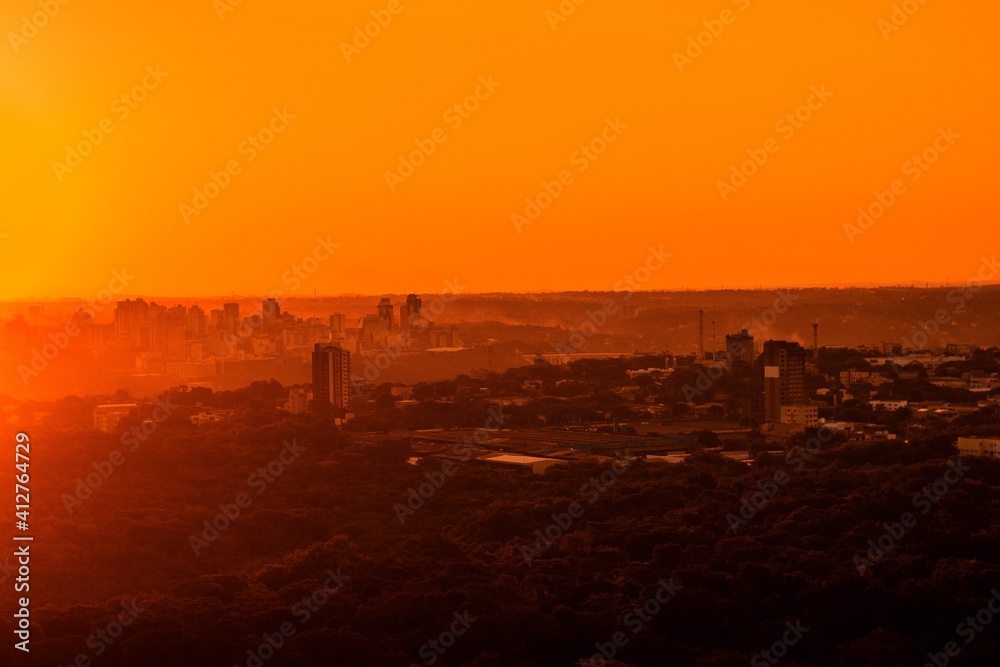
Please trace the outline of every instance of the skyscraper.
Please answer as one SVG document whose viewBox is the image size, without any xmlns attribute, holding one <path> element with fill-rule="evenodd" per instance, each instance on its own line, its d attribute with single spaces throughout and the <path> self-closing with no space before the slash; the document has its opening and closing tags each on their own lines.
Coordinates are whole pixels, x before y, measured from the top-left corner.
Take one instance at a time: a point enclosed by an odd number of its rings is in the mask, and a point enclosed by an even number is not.
<svg viewBox="0 0 1000 667">
<path fill-rule="evenodd" d="M 743 329 L 737 334 L 726 335 L 726 350 L 729 356 L 730 362 L 742 361 L 752 365 L 755 359 L 754 341 L 754 337 L 750 335 L 747 329 Z"/>
<path fill-rule="evenodd" d="M 188 311 L 187 331 L 193 337 L 200 338 L 205 335 L 207 327 L 207 323 L 205 311 L 196 304 L 190 307 Z"/>
<path fill-rule="evenodd" d="M 350 352 L 336 345 L 321 343 L 316 343 L 312 356 L 312 376 L 314 400 L 327 402 L 336 408 L 344 409 L 348 407 L 351 385 L 351 371 Z"/>
<path fill-rule="evenodd" d="M 386 321 L 388 331 L 393 331 L 393 317 L 394 307 L 392 304 L 391 299 L 387 297 L 382 297 L 377 307 L 377 313 L 379 317 Z"/>
<path fill-rule="evenodd" d="M 778 423 L 781 419 L 781 406 L 802 405 L 805 401 L 805 389 L 804 385 L 806 352 L 799 343 L 783 341 L 766 341 L 763 346 L 765 398 L 765 421 Z"/>
<path fill-rule="evenodd" d="M 263 302 L 262 311 L 262 315 L 265 328 L 269 327 L 274 322 L 281 318 L 281 312 L 279 302 L 274 298 L 268 298 Z"/>
<path fill-rule="evenodd" d="M 239 310 L 239 304 L 235 302 L 223 303 L 223 319 L 222 326 L 226 331 L 235 332 L 239 324 L 240 319 Z"/>
<path fill-rule="evenodd" d="M 135 348 L 145 348 L 149 341 L 149 305 L 141 298 L 133 301 L 129 299 L 118 302 L 114 312 L 114 326 L 116 340 L 121 344 Z"/>
<path fill-rule="evenodd" d="M 415 294 L 409 294 L 406 299 L 406 303 L 401 307 L 400 318 L 401 328 L 405 330 L 420 328 L 422 305 L 422 299 Z"/>
</svg>

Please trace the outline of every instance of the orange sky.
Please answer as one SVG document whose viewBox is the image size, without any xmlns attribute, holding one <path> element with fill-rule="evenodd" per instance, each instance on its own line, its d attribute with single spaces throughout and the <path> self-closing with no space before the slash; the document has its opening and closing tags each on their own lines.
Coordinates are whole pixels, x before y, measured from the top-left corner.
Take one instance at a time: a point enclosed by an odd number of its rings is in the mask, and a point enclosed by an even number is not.
<svg viewBox="0 0 1000 667">
<path fill-rule="evenodd" d="M 1000 98 L 1000 6 L 975 0 L 928 1 L 891 32 L 893 2 L 807 3 L 790 0 L 637 1 L 589 0 L 557 22 L 558 0 L 494 3 L 409 0 L 319 3 L 207 0 L 160 3 L 8 0 L 0 10 L 7 43 L 0 48 L 3 136 L 0 298 L 93 296 L 124 266 L 134 277 L 125 291 L 132 294 L 186 295 L 440 291 L 455 278 L 470 291 L 605 288 L 644 263 L 652 245 L 673 255 L 644 287 L 657 289 L 961 280 L 976 274 L 982 255 L 996 253 L 999 188 L 995 185 Z M 562 193 L 528 225 L 511 218 L 563 174 Z M 866 229 L 846 227 L 898 179 L 896 201 Z M 768 159 L 736 189 L 719 188 L 749 152 Z M 195 215 L 195 193 L 229 164 L 229 184 Z M 292 289 L 287 272 L 308 257 L 326 257 L 317 237 L 339 245 Z M 435 148 L 406 178 L 399 178 L 399 156 L 417 149 L 418 140 Z M 368 44 L 346 49 L 375 11 L 389 21 Z M 925 171 L 907 162 L 936 142 L 945 152 Z M 73 167 L 65 147 L 88 141 L 86 133 L 102 140 Z M 605 153 L 586 158 L 579 147 L 608 140 Z M 24 23 L 49 4 L 59 9 L 52 17 L 38 14 L 39 29 Z M 464 117 L 447 111 L 477 93 Z M 700 54 L 688 44 L 709 28 Z M 138 85 L 142 102 L 119 99 Z M 800 122 L 781 121 L 807 103 Z M 261 151 L 246 141 L 263 130 Z"/>
</svg>

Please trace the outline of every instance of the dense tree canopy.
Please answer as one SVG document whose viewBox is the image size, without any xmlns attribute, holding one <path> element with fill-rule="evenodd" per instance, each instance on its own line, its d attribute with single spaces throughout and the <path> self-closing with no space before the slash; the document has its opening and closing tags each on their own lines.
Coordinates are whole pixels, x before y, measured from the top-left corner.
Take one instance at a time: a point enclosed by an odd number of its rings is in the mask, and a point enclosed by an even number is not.
<svg viewBox="0 0 1000 667">
<path fill-rule="evenodd" d="M 1000 463 L 966 459 L 961 477 L 942 483 L 957 464 L 951 432 L 895 443 L 860 446 L 804 434 L 787 442 L 787 455 L 761 455 L 752 467 L 704 452 L 679 465 L 637 462 L 624 469 L 610 460 L 554 467 L 546 475 L 426 458 L 412 466 L 406 443 L 353 442 L 322 417 L 282 415 L 262 402 L 274 389 L 265 385 L 241 393 L 232 420 L 196 428 L 185 419 L 168 419 L 130 451 L 119 437 L 75 427 L 32 429 L 37 546 L 31 590 L 36 631 L 31 654 L 40 664 L 67 665 L 83 653 L 96 665 L 240 665 L 286 622 L 295 631 L 264 665 L 404 665 L 424 662 L 426 646 L 466 611 L 476 620 L 435 663 L 441 665 L 548 667 L 584 664 L 619 632 L 627 640 L 614 655 L 623 666 L 743 664 L 781 638 L 787 623 L 800 622 L 810 630 L 789 650 L 783 665 L 917 665 L 956 640 L 966 664 L 997 664 L 1000 646 L 992 629 L 965 643 L 955 628 L 985 605 L 1000 580 Z M 132 600 L 142 611 L 110 644 L 93 640 Z M 951 424 L 946 428 L 989 431 L 989 416 Z M 676 589 L 664 604 L 650 604 L 667 583 Z M 84 414 L 86 401 L 70 397 L 61 406 Z M 329 583 L 331 572 L 347 578 L 335 591 Z M 474 427 L 486 418 L 465 408 Z M 107 463 L 114 449 L 124 456 L 120 464 Z M 900 532 L 907 512 L 916 520 Z"/>
</svg>

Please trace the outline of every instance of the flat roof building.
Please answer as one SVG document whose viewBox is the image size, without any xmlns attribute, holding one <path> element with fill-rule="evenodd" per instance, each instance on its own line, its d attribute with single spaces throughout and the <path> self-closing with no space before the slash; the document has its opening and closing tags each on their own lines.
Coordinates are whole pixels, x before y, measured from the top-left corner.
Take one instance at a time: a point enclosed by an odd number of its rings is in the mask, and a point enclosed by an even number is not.
<svg viewBox="0 0 1000 667">
<path fill-rule="evenodd" d="M 138 405 L 134 403 L 125 403 L 121 404 L 111 404 L 99 405 L 95 407 L 93 412 L 94 424 L 95 429 L 108 433 L 113 433 L 117 428 L 121 420 L 129 416 L 134 416 L 138 414 Z"/>
<path fill-rule="evenodd" d="M 975 456 L 996 459 L 1000 456 L 1000 439 L 994 438 L 983 438 L 959 437 L 956 446 L 959 450 L 960 456 Z"/>
<path fill-rule="evenodd" d="M 769 422 L 781 422 L 781 407 L 800 405 L 805 402 L 805 369 L 806 353 L 800 344 L 794 342 L 770 340 L 764 343 L 763 353 L 765 396 L 765 420 Z"/>
</svg>

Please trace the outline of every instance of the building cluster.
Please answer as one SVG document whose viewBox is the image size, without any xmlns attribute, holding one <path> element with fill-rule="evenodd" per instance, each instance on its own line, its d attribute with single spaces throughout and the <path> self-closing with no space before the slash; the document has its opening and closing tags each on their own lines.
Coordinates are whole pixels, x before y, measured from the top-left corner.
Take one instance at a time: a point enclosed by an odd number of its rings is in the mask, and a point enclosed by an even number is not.
<svg viewBox="0 0 1000 667">
<path fill-rule="evenodd" d="M 308 381 L 310 369 L 315 366 L 313 352 L 317 344 L 334 344 L 354 355 L 375 355 L 390 350 L 395 357 L 404 352 L 461 346 L 456 328 L 437 325 L 426 316 L 419 295 L 410 294 L 403 303 L 393 304 L 391 298 L 382 298 L 373 313 L 352 321 L 342 313 L 334 313 L 325 319 L 319 317 L 301 318 L 282 311 L 279 301 L 272 298 L 264 300 L 257 311 L 246 313 L 235 299 L 207 312 L 199 305 L 169 307 L 137 298 L 117 302 L 112 323 L 94 324 L 91 314 L 81 309 L 73 317 L 80 331 L 80 341 L 107 367 L 147 374 L 162 374 L 190 382 L 209 381 L 219 376 L 242 375 L 247 379 L 273 377 L 287 381 Z"/>
<path fill-rule="evenodd" d="M 447 327 L 435 325 L 423 307 L 422 298 L 410 293 L 402 304 L 394 305 L 389 297 L 383 297 L 378 304 L 375 313 L 364 316 L 357 329 L 345 329 L 343 339 L 347 346 L 362 354 L 369 352 L 377 353 L 389 350 L 410 349 L 420 350 L 456 347 L 458 342 L 457 328 L 453 326 Z"/>
<path fill-rule="evenodd" d="M 1000 404 L 1000 373 L 975 370 L 959 373 L 954 366 L 937 376 L 933 372 L 945 365 L 969 362 L 979 349 L 971 345 L 953 345 L 935 352 L 866 348 L 855 367 L 824 375 L 820 368 L 818 325 L 813 326 L 812 349 L 787 339 L 758 342 L 748 329 L 725 335 L 725 349 L 716 351 L 714 321 L 711 352 L 705 349 L 703 313 L 699 313 L 697 355 L 663 355 L 663 367 L 628 370 L 627 380 L 613 390 L 624 400 L 602 411 L 604 419 L 616 421 L 611 434 L 619 435 L 618 406 L 639 418 L 740 419 L 739 428 L 724 427 L 716 433 L 744 433 L 759 427 L 764 434 L 779 439 L 819 425 L 861 442 L 892 440 L 899 434 L 937 420 L 952 420 L 975 412 L 982 406 Z M 406 352 L 458 347 L 455 328 L 435 325 L 417 294 L 398 302 L 383 297 L 369 314 L 349 322 L 344 314 L 302 320 L 282 311 L 276 299 L 264 300 L 259 312 L 243 313 L 234 301 L 206 314 L 199 306 L 166 308 L 140 299 L 119 301 L 112 322 L 99 333 L 92 323 L 89 336 L 106 336 L 106 346 L 132 355 L 137 369 L 174 375 L 186 381 L 210 378 L 239 363 L 293 364 L 305 371 L 291 385 L 284 409 L 291 413 L 328 410 L 336 421 L 351 418 L 350 409 L 364 412 L 376 404 L 376 396 L 357 391 L 370 378 L 359 370 L 378 354 L 394 358 Z M 982 393 L 979 405 L 924 401 L 907 394 L 907 401 L 877 388 L 896 379 L 917 379 L 940 387 Z M 488 399 L 497 406 L 524 405 L 546 392 L 545 382 L 533 378 L 500 395 L 486 387 L 465 387 L 465 395 Z M 94 414 L 95 428 L 112 432 L 122 418 L 136 414 L 135 404 L 100 405 Z M 663 398 L 672 375 L 685 368 L 697 370 L 696 386 L 683 386 L 686 406 Z M 622 353 L 592 352 L 525 357 L 528 362 L 568 363 L 578 358 L 620 357 Z M 967 455 L 996 457 L 998 440 L 963 439 L 958 446 Z M 391 404 L 402 407 L 419 404 L 410 387 L 391 386 Z M 535 450 L 524 443 L 517 455 L 559 459 L 559 447 Z M 714 387 L 710 403 L 702 397 L 715 381 L 741 367 L 740 381 Z M 574 396 L 577 380 L 562 379 L 553 382 L 555 396 Z M 192 420 L 203 424 L 225 418 L 225 414 L 202 410 Z M 842 420 L 857 407 L 862 417 L 882 424 Z M 672 445 L 658 442 L 629 443 L 631 447 Z M 256 380 L 267 371 L 256 367 Z M 837 408 L 850 401 L 846 412 Z"/>
</svg>

